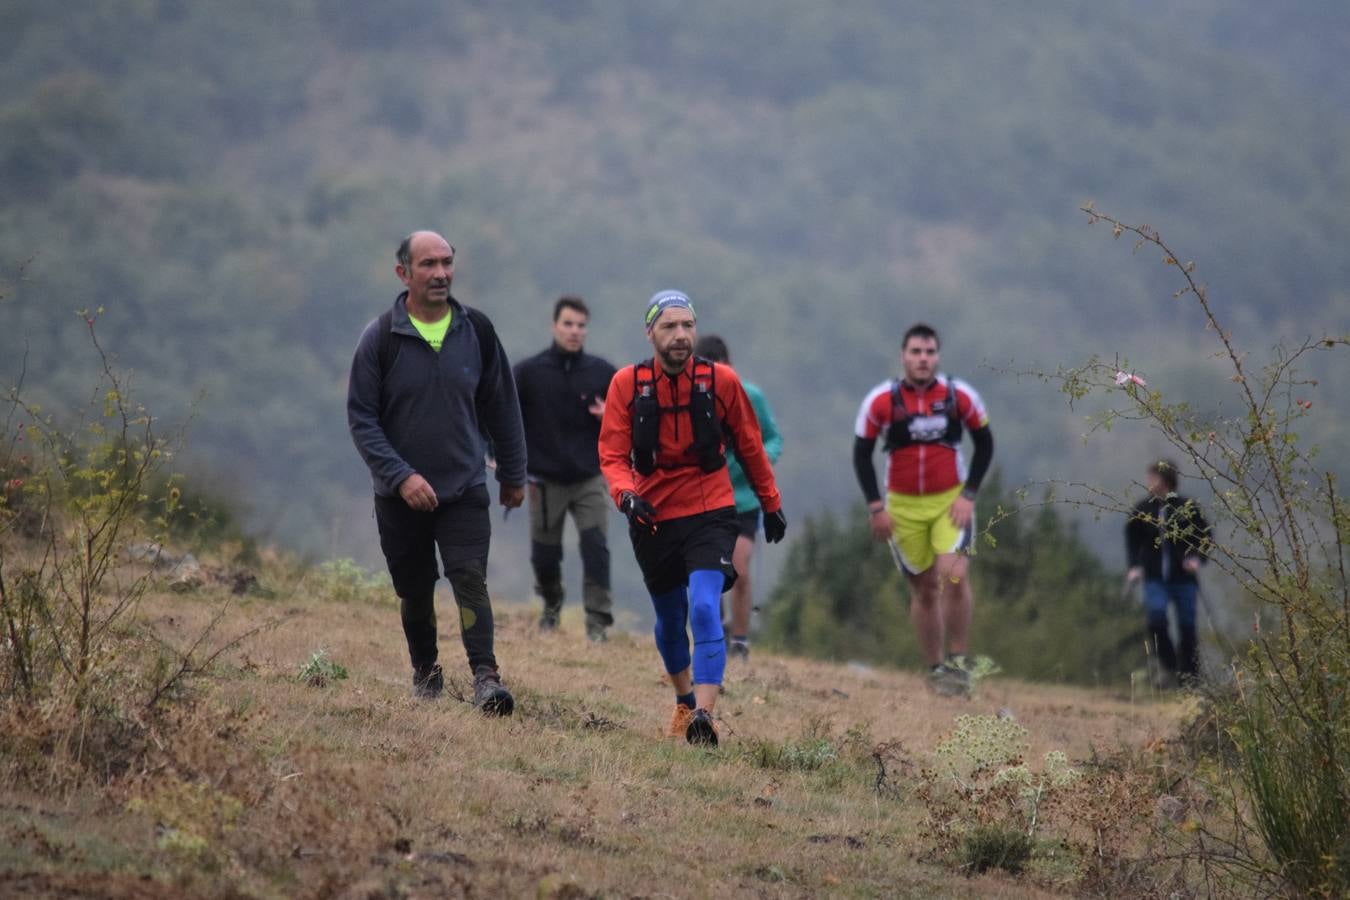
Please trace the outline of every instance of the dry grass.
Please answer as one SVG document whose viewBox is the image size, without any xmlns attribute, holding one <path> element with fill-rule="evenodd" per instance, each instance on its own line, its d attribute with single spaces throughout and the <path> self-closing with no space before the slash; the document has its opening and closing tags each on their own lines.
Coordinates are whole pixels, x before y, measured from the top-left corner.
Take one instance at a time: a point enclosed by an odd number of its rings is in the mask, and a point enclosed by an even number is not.
<svg viewBox="0 0 1350 900">
<path fill-rule="evenodd" d="M 392 605 L 303 600 L 291 597 L 239 600 L 218 629 L 228 636 L 284 611 L 287 619 L 220 660 L 213 678 L 200 684 L 195 702 L 132 774 L 105 786 L 42 792 L 6 790 L 0 837 L 0 895 L 20 891 L 36 896 L 476 897 L 931 896 L 1024 898 L 1048 895 L 1032 881 L 995 873 L 965 879 L 933 860 L 921 835 L 922 805 L 912 794 L 914 773 L 960 714 L 1010 710 L 1029 731 L 1030 758 L 1061 749 L 1073 760 L 1122 747 L 1136 749 L 1174 733 L 1183 710 L 1175 703 L 1132 704 L 1099 693 L 991 679 L 970 702 L 929 695 L 918 675 L 774 657 L 757 650 L 750 666 L 732 666 L 722 702 L 723 746 L 711 752 L 659 740 L 673 701 L 647 634 L 617 634 L 605 646 L 586 643 L 577 611 L 569 609 L 559 634 L 536 634 L 533 608 L 499 604 L 497 650 L 505 679 L 518 698 L 515 718 L 488 721 L 452 695 L 469 687 L 459 640 L 441 631 L 449 691 L 438 703 L 413 700 L 397 611 Z M 224 594 L 151 594 L 141 612 L 163 634 L 184 642 L 207 625 Z M 297 680 L 298 669 L 320 647 L 351 676 L 319 689 Z M 803 763 L 769 751 L 814 741 L 833 752 Z M 878 761 L 888 765 L 887 782 L 878 790 Z"/>
</svg>

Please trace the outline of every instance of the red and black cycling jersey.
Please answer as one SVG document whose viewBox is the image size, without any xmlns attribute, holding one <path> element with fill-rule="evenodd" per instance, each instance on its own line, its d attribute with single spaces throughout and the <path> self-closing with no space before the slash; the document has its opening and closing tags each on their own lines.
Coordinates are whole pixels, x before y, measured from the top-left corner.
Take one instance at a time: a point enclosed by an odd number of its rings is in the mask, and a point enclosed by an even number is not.
<svg viewBox="0 0 1350 900">
<path fill-rule="evenodd" d="M 987 412 L 977 392 L 964 381 L 940 374 L 921 390 L 904 381 L 887 381 L 874 387 L 863 400 L 855 424 L 855 437 L 869 442 L 884 437 L 893 424 L 906 430 L 904 436 L 893 436 L 888 443 L 899 446 L 889 452 L 887 485 L 890 492 L 913 495 L 940 493 L 962 484 L 966 477 L 966 468 L 959 446 L 959 429 L 953 429 L 954 422 L 973 432 L 987 427 L 989 423 Z M 953 401 L 956 409 L 948 409 Z"/>
</svg>

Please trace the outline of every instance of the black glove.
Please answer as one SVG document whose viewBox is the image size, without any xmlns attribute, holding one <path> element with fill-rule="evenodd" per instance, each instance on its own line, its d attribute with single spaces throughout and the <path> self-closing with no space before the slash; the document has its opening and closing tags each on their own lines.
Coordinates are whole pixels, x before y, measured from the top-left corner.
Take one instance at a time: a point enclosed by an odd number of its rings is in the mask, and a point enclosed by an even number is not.
<svg viewBox="0 0 1350 900">
<path fill-rule="evenodd" d="M 631 526 L 654 533 L 657 529 L 656 514 L 655 508 L 640 496 L 630 491 L 625 491 L 622 496 L 619 509 L 628 519 Z"/>
<path fill-rule="evenodd" d="M 784 513 L 781 508 L 773 513 L 764 513 L 763 527 L 766 543 L 777 543 L 784 538 L 787 526 L 787 521 Z"/>
</svg>

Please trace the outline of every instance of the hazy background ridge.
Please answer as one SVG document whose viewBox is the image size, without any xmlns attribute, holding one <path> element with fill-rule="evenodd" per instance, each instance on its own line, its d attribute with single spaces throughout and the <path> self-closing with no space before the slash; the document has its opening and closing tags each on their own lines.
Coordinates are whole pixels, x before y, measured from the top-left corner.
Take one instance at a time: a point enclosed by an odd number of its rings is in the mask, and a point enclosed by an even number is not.
<svg viewBox="0 0 1350 900">
<path fill-rule="evenodd" d="M 12 381 L 26 352 L 29 386 L 56 401 L 85 396 L 90 372 L 75 308 L 107 306 L 100 331 L 159 415 L 180 419 L 200 396 L 188 460 L 242 505 L 249 524 L 269 537 L 311 552 L 377 561 L 367 476 L 347 438 L 343 408 L 347 364 L 359 330 L 394 297 L 393 246 L 412 227 L 440 228 L 460 249 L 456 296 L 491 313 L 513 359 L 544 348 L 551 300 L 578 291 L 593 304 L 591 349 L 621 364 L 642 355 L 641 304 L 656 289 L 679 286 L 696 299 L 702 329 L 724 335 L 740 370 L 767 390 L 788 442 L 779 469 L 789 516 L 858 506 L 848 453 L 858 400 L 893 369 L 899 332 L 919 318 L 943 331 L 945 369 L 977 385 L 989 406 L 1006 480 L 1087 478 L 1121 491 L 1158 447 L 1141 431 L 1083 444 L 1083 423 L 1051 389 L 1010 372 L 1118 354 L 1169 395 L 1212 407 L 1226 386 L 1192 308 L 1168 300 L 1176 285 L 1154 258 L 1136 259 L 1075 210 L 1087 198 L 1127 221 L 1149 221 L 1199 268 L 1236 339 L 1260 356 L 1278 340 L 1350 329 L 1350 227 L 1350 19 L 1341 3 L 1139 2 L 1115 12 L 1049 0 L 1019 5 L 853 3 L 838 11 L 803 2 L 573 4 L 391 2 L 376 8 L 330 0 L 205 4 L 125 0 L 79 11 L 22 1 L 0 8 L 0 379 Z M 1345 373 L 1319 369 L 1311 438 L 1339 447 L 1350 402 L 1327 395 Z M 524 516 L 498 527 L 497 559 L 525 546 Z M 637 593 L 632 562 L 615 531 L 620 593 Z M 1117 523 L 1086 524 L 1104 555 L 1118 554 Z M 493 590 L 524 595 L 530 578 L 512 565 Z"/>
</svg>

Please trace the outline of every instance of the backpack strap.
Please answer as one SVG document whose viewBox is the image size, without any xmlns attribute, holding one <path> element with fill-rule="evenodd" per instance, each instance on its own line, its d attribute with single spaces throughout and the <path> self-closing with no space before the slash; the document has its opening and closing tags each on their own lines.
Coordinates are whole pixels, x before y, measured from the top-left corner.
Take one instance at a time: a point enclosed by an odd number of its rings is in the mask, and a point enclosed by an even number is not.
<svg viewBox="0 0 1350 900">
<path fill-rule="evenodd" d="M 691 449 L 698 455 L 700 469 L 707 474 L 723 467 L 726 461 L 723 446 L 722 424 L 717 414 L 716 399 L 715 363 L 700 357 L 694 357 L 694 361 L 689 409 L 693 434 Z"/>
<path fill-rule="evenodd" d="M 485 314 L 473 307 L 465 306 L 463 308 L 477 335 L 480 348 L 481 367 L 484 372 L 488 369 L 490 362 L 494 359 L 497 340 L 495 328 Z"/>
<path fill-rule="evenodd" d="M 481 412 L 487 396 L 485 392 L 490 390 L 495 386 L 487 383 L 487 377 L 490 365 L 496 358 L 497 337 L 494 326 L 485 314 L 473 307 L 463 306 L 467 319 L 473 327 L 478 340 L 480 352 L 480 376 L 475 395 L 475 403 L 479 410 L 481 423 Z"/>
<path fill-rule="evenodd" d="M 947 386 L 946 407 L 945 411 L 948 419 L 948 425 L 942 441 L 949 444 L 959 445 L 962 435 L 963 428 L 958 408 L 954 377 L 947 375 Z"/>
<path fill-rule="evenodd" d="M 495 329 L 488 317 L 480 311 L 471 307 L 463 306 L 466 316 L 473 326 L 479 341 L 481 371 L 486 372 L 494 356 L 497 339 Z M 382 379 L 388 374 L 397 358 L 397 349 L 392 330 L 392 309 L 386 309 L 378 319 L 378 336 L 377 355 Z"/>
<path fill-rule="evenodd" d="M 377 328 L 378 341 L 377 348 L 377 355 L 381 380 L 382 382 L 392 367 L 395 360 L 395 351 L 392 330 L 392 309 L 387 309 L 379 316 Z"/>
<path fill-rule="evenodd" d="M 901 395 L 901 380 L 897 378 L 892 381 L 890 390 L 891 408 L 891 416 L 884 435 L 883 450 L 888 453 L 909 445 L 911 440 L 908 428 L 909 416 L 905 409 Z"/>
<path fill-rule="evenodd" d="M 635 470 L 643 476 L 651 475 L 655 470 L 655 456 L 659 441 L 660 405 L 655 393 L 655 377 L 654 362 L 634 363 L 634 393 L 632 401 L 632 444 L 631 459 Z"/>
</svg>

